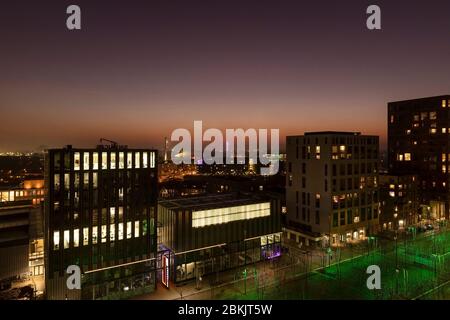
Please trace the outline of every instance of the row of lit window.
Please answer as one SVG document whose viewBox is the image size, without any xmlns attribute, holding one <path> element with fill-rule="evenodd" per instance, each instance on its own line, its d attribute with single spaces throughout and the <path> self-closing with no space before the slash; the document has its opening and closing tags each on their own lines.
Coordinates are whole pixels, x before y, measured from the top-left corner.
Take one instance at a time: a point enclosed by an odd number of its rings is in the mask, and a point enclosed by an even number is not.
<svg viewBox="0 0 450 320">
<path fill-rule="evenodd" d="M 268 216 L 270 216 L 270 202 L 265 202 L 267 203 L 262 203 L 223 208 L 213 209 L 197 211 L 193 211 L 192 216 L 192 227 L 197 228 L 212 225 L 228 223 L 234 221 L 245 220 Z"/>
<path fill-rule="evenodd" d="M 19 200 L 21 199 L 15 199 L 17 198 L 33 196 L 37 196 L 41 195 L 42 197 L 44 194 L 44 190 L 42 189 L 39 189 L 35 190 L 26 190 L 6 191 L 0 191 L 0 202 L 7 202 L 12 201 Z"/>
<path fill-rule="evenodd" d="M 443 108 L 448 107 L 450 107 L 450 98 L 447 102 L 444 98 L 444 100 L 442 100 L 442 104 L 441 105 Z"/>
<path fill-rule="evenodd" d="M 450 128 L 446 128 L 444 127 L 440 129 L 443 134 L 450 133 Z M 432 134 L 436 134 L 438 130 L 436 129 L 438 128 L 430 128 L 429 132 Z M 406 132 L 407 135 L 410 135 L 411 133 L 411 129 L 407 129 Z M 418 127 L 418 124 L 415 124 L 412 126 L 417 127 Z"/>
<path fill-rule="evenodd" d="M 73 229 L 73 247 L 80 247 L 80 238 L 82 238 L 82 245 L 85 246 L 89 245 L 90 235 L 92 238 L 92 244 L 97 244 L 99 240 L 98 236 L 99 234 L 99 227 L 94 225 L 90 234 L 88 227 L 82 228 L 82 232 L 80 235 L 80 229 Z M 124 240 L 124 223 L 118 223 L 117 230 L 116 229 L 116 224 L 110 224 L 109 240 L 112 242 L 118 240 Z M 147 233 L 146 226 L 142 229 L 142 234 L 140 234 L 140 221 L 136 220 L 134 223 L 134 238 L 138 238 L 140 235 L 145 236 Z M 70 246 L 71 234 L 70 230 L 64 230 L 63 235 L 63 248 L 67 250 Z M 59 250 L 60 246 L 60 231 L 54 231 L 53 236 L 53 250 Z M 107 225 L 102 225 L 100 229 L 101 234 L 100 243 L 107 243 Z M 132 222 L 126 222 L 126 239 L 130 239 L 133 238 L 133 231 Z"/>
<path fill-rule="evenodd" d="M 406 153 L 402 154 L 397 154 L 397 160 L 400 161 L 411 161 L 411 153 Z"/>
<path fill-rule="evenodd" d="M 108 152 L 101 152 L 101 164 L 99 158 L 99 152 L 92 152 L 92 170 L 98 170 L 101 166 L 101 169 L 121 169 L 128 168 L 128 169 L 133 168 L 133 152 L 118 152 L 118 157 L 116 152 L 109 152 L 110 158 L 109 164 L 109 168 L 108 167 Z M 81 155 L 83 158 L 83 170 L 90 170 L 90 152 L 85 152 L 81 153 L 76 151 L 74 154 L 74 170 L 81 170 Z M 134 152 L 134 168 L 141 168 L 141 155 L 142 157 L 142 168 L 148 168 L 148 163 L 149 161 L 147 152 Z M 150 168 L 155 168 L 155 161 L 156 161 L 154 152 L 150 152 Z M 118 158 L 118 164 L 116 163 Z"/>
</svg>

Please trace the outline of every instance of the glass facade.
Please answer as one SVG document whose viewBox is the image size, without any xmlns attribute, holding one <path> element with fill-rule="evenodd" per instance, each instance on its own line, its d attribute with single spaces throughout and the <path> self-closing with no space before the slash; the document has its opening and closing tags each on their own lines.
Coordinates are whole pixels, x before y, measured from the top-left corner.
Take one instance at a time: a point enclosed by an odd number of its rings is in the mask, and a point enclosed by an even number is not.
<svg viewBox="0 0 450 320">
<path fill-rule="evenodd" d="M 68 266 L 74 264 L 79 266 L 86 277 L 86 286 L 82 288 L 82 296 L 96 299 L 104 296 L 105 292 L 114 292 L 113 288 L 120 288 L 122 294 L 127 294 L 144 283 L 154 283 L 154 275 L 147 275 L 149 268 L 127 267 L 122 270 L 121 265 L 138 264 L 142 261 L 148 261 L 156 257 L 156 232 L 148 229 L 154 227 L 154 223 L 147 223 L 156 219 L 157 201 L 157 169 L 145 168 L 143 161 L 150 158 L 154 151 L 144 150 L 129 150 L 125 151 L 100 148 L 92 150 L 87 149 L 83 150 L 67 148 L 49 150 L 49 155 L 46 159 L 47 184 L 48 188 L 45 211 L 47 233 L 51 235 L 46 244 L 48 255 L 45 281 L 59 283 L 56 279 L 65 275 L 65 271 Z M 115 284 L 98 282 L 104 280 L 109 282 L 108 273 L 102 270 L 106 268 L 120 268 L 120 278 L 128 279 Z M 65 299 L 60 293 L 68 288 L 64 287 L 49 293 L 49 299 Z"/>
<path fill-rule="evenodd" d="M 172 254 L 171 259 L 172 270 L 171 274 L 171 278 L 175 283 L 185 281 L 196 279 L 204 275 L 210 274 L 248 265 L 267 259 L 272 259 L 281 255 L 281 233 L 277 233 L 243 241 L 233 242 L 225 245 L 191 251 L 186 253 Z"/>
</svg>

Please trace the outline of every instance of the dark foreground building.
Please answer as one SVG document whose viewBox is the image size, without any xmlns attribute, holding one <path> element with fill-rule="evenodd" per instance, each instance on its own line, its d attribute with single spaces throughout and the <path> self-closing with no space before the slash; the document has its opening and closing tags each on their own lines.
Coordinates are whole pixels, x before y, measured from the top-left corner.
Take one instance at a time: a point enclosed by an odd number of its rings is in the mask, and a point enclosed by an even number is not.
<svg viewBox="0 0 450 320">
<path fill-rule="evenodd" d="M 45 162 L 45 185 L 46 189 L 45 206 L 45 262 L 47 299 L 81 299 L 120 298 L 155 290 L 156 240 L 157 178 L 156 151 L 113 146 L 109 147 L 99 146 L 95 149 L 76 149 L 69 146 L 62 149 L 52 149 L 47 152 Z M 81 283 L 81 290 L 68 289 L 66 283 L 67 275 L 66 271 L 69 265 L 79 266 L 82 274 Z"/>
<path fill-rule="evenodd" d="M 193 279 L 199 279 L 202 275 L 214 273 L 268 259 L 275 258 L 281 254 L 280 200 L 274 197 L 262 196 L 257 196 L 241 193 L 229 193 L 227 194 L 213 195 L 160 201 L 158 211 L 158 221 L 161 250 L 165 250 L 163 267 L 167 267 L 167 271 L 163 271 L 163 277 L 168 279 L 162 282 L 168 284 L 170 280 L 177 282 Z"/>
<path fill-rule="evenodd" d="M 394 175 L 418 175 L 418 192 L 420 204 L 420 216 L 425 219 L 438 220 L 449 218 L 450 202 L 450 95 L 394 102 L 388 103 L 388 152 L 389 174 Z"/>
</svg>

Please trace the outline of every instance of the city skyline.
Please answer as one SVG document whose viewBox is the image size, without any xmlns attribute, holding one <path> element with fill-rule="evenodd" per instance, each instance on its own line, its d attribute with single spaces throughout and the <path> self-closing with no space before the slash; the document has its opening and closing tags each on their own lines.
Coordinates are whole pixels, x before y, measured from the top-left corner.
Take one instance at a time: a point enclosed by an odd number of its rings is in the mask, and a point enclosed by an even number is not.
<svg viewBox="0 0 450 320">
<path fill-rule="evenodd" d="M 415 3 L 378 1 L 382 14 L 382 30 L 370 31 L 365 27 L 367 1 L 348 1 L 344 4 L 319 2 L 314 4 L 287 2 L 275 5 L 267 2 L 233 2 L 209 4 L 202 1 L 165 3 L 161 2 L 108 3 L 107 9 L 103 4 L 78 1 L 82 14 L 82 30 L 69 32 L 65 26 L 67 2 L 26 3 L 19 1 L 0 13 L 0 35 L 6 44 L 1 56 L 0 88 L 2 117 L 0 152 L 34 150 L 39 146 L 60 147 L 68 143 L 81 147 L 93 147 L 101 136 L 135 147 L 160 147 L 175 128 L 191 128 L 193 120 L 203 120 L 206 127 L 223 128 L 279 128 L 281 147 L 284 151 L 285 136 L 325 130 L 354 131 L 380 136 L 381 149 L 385 150 L 387 127 L 387 102 L 448 94 L 450 67 L 446 60 L 450 52 L 450 43 L 443 41 L 450 26 L 446 13 L 450 7 L 449 2 L 437 1 L 430 7 L 424 0 Z"/>
</svg>

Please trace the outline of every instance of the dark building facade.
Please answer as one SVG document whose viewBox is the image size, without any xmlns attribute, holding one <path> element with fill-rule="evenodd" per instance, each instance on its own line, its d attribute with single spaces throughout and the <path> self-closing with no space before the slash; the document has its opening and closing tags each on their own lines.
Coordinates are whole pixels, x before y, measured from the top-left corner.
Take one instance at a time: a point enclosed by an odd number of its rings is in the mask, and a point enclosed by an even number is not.
<svg viewBox="0 0 450 320">
<path fill-rule="evenodd" d="M 99 146 L 95 149 L 76 149 L 69 146 L 65 148 L 47 150 L 45 161 L 45 185 L 46 189 L 44 235 L 45 243 L 46 287 L 47 299 L 88 299 L 119 298 L 154 290 L 156 283 L 155 263 L 157 249 L 156 236 L 157 194 L 157 154 L 156 150 L 132 149 L 114 146 Z M 81 290 L 69 290 L 66 285 L 67 275 L 66 271 L 69 265 L 79 266 L 82 274 Z"/>
<path fill-rule="evenodd" d="M 408 227 L 414 225 L 420 221 L 418 196 L 417 187 L 417 176 L 413 175 L 406 175 L 396 176 L 385 174 L 380 174 L 380 192 L 381 208 L 380 223 L 382 231 L 398 231 L 404 230 Z"/>
<path fill-rule="evenodd" d="M 280 200 L 269 196 L 257 196 L 240 193 L 230 193 L 159 201 L 158 217 L 159 233 L 161 247 L 165 249 L 170 257 L 170 266 L 169 278 L 175 282 L 197 279 L 203 275 L 213 273 L 254 263 L 266 259 L 275 258 L 281 254 Z"/>
<path fill-rule="evenodd" d="M 394 102 L 388 103 L 388 157 L 389 173 L 393 175 L 402 175 L 406 174 L 417 175 L 418 179 L 418 188 L 421 216 L 433 220 L 440 220 L 449 217 L 450 204 L 450 179 L 450 95 Z"/>
</svg>

